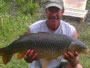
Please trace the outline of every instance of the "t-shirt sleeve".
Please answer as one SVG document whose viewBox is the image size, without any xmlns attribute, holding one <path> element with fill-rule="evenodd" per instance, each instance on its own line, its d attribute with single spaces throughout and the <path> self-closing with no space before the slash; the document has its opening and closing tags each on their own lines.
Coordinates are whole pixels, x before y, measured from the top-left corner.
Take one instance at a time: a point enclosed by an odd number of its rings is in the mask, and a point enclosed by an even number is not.
<svg viewBox="0 0 90 68">
<path fill-rule="evenodd" d="M 76 31 L 76 30 L 74 26 L 70 26 L 70 35 L 73 36 L 73 35 Z"/>
</svg>

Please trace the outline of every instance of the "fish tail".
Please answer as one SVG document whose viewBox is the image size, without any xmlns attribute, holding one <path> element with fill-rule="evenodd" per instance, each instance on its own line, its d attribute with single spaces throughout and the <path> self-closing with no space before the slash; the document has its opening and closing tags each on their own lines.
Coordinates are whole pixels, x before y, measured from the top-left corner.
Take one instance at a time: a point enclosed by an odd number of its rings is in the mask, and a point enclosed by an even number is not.
<svg viewBox="0 0 90 68">
<path fill-rule="evenodd" d="M 4 64 L 7 64 L 10 60 L 12 57 L 13 56 L 9 54 L 11 53 L 7 54 L 9 53 L 4 49 L 6 48 L 0 48 L 0 56 L 2 56 L 2 60 Z"/>
<path fill-rule="evenodd" d="M 0 56 L 3 56 L 5 53 L 6 49 L 4 48 L 0 48 Z"/>
</svg>

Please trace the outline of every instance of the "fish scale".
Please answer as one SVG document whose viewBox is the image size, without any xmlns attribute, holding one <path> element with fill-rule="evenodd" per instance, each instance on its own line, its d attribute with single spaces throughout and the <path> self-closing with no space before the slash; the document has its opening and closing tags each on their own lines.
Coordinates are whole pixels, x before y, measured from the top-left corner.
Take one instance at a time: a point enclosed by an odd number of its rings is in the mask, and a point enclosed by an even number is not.
<svg viewBox="0 0 90 68">
<path fill-rule="evenodd" d="M 2 56 L 3 63 L 6 64 L 9 62 L 13 55 L 13 54 L 18 53 L 17 57 L 20 59 L 24 57 L 25 54 L 28 49 L 32 49 L 36 52 L 37 52 L 39 57 L 43 59 L 51 59 L 49 60 L 53 59 L 57 59 L 58 56 L 62 56 L 65 52 L 69 51 L 74 52 L 76 51 L 80 53 L 88 53 L 88 47 L 81 41 L 65 35 L 52 34 L 46 33 L 33 33 L 25 35 L 14 41 L 9 45 L 7 47 L 1 48 L 0 49 L 0 56 Z"/>
</svg>

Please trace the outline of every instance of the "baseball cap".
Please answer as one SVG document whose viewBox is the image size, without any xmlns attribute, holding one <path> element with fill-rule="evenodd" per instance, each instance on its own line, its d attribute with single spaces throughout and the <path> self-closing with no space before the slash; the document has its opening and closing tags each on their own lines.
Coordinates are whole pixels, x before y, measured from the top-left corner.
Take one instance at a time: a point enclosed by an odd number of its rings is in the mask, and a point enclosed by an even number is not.
<svg viewBox="0 0 90 68">
<path fill-rule="evenodd" d="M 63 9 L 63 1 L 61 0 L 46 0 L 45 4 L 45 8 L 48 8 L 53 6 L 58 8 Z"/>
</svg>

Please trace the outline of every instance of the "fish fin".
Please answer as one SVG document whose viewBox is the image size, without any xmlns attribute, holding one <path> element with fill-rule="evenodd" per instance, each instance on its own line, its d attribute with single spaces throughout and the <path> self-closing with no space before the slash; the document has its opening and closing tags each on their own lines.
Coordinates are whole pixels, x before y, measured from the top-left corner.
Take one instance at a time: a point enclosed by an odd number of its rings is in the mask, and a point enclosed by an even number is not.
<svg viewBox="0 0 90 68">
<path fill-rule="evenodd" d="M 22 59 L 24 57 L 25 53 L 26 52 L 19 52 L 17 55 L 17 59 Z"/>
<path fill-rule="evenodd" d="M 10 60 L 12 57 L 12 55 L 6 53 L 8 52 L 6 50 L 8 49 L 4 48 L 0 48 L 0 56 L 2 56 L 2 60 L 4 64 L 7 64 Z"/>
<path fill-rule="evenodd" d="M 3 55 L 2 59 L 4 64 L 7 64 L 11 59 L 13 55 Z"/>
<path fill-rule="evenodd" d="M 0 56 L 3 56 L 5 52 L 5 49 L 4 48 L 0 48 Z"/>
<path fill-rule="evenodd" d="M 75 43 L 76 42 L 71 42 L 71 43 L 68 48 L 68 51 L 71 51 L 73 53 L 76 51 L 75 46 L 76 48 Z"/>
<path fill-rule="evenodd" d="M 50 60 L 46 59 L 43 59 L 42 64 L 42 68 L 48 68 L 48 64 Z"/>
</svg>

